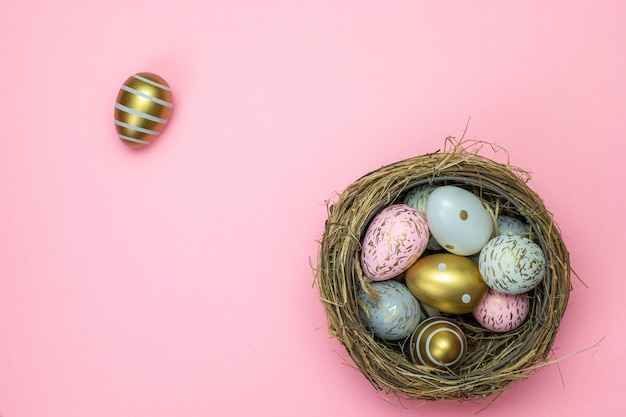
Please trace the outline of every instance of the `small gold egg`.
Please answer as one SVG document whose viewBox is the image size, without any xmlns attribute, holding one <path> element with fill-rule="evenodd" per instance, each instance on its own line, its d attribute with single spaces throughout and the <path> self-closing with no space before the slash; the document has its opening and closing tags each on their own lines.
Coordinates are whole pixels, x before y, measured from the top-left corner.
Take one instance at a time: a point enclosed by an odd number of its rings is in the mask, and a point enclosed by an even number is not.
<svg viewBox="0 0 626 417">
<path fill-rule="evenodd" d="M 409 338 L 409 356 L 414 363 L 428 366 L 436 368 L 451 368 L 461 363 L 465 356 L 467 351 L 467 340 L 461 328 L 452 320 L 441 317 L 432 317 L 421 322 Z"/>
<path fill-rule="evenodd" d="M 154 73 L 142 72 L 129 77 L 121 87 L 116 99 L 114 115 L 116 130 L 119 137 L 129 147 L 137 148 L 146 146 L 156 138 L 164 128 L 170 117 L 172 106 L 172 93 L 169 85 L 164 79 Z"/>
<path fill-rule="evenodd" d="M 463 314 L 471 312 L 481 301 L 488 289 L 480 274 L 477 264 L 468 257 L 447 253 L 441 253 L 422 257 L 406 271 L 405 282 L 407 286 L 417 299 L 443 313 L 454 314 Z"/>
</svg>

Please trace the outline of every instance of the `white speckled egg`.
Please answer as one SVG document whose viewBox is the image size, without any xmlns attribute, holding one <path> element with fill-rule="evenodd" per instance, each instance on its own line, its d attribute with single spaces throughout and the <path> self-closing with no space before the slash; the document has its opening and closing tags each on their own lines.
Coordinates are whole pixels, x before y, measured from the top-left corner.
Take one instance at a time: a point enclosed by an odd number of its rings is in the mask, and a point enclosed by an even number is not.
<svg viewBox="0 0 626 417">
<path fill-rule="evenodd" d="M 361 254 L 361 264 L 363 272 L 367 277 L 375 281 L 387 280 L 396 276 L 407 270 L 422 254 L 426 247 L 429 236 L 428 226 L 424 217 L 414 208 L 404 204 L 396 204 L 387 207 L 377 214 L 369 225 L 363 238 Z"/>
<path fill-rule="evenodd" d="M 496 332 L 506 332 L 515 329 L 521 325 L 528 315 L 530 308 L 530 300 L 528 294 L 524 293 L 520 294 L 506 294 L 490 289 L 472 313 L 478 322 L 486 329 Z"/>
<path fill-rule="evenodd" d="M 418 210 L 422 215 L 426 216 L 426 203 L 429 197 L 432 192 L 436 187 L 429 185 L 423 185 L 412 188 L 405 196 L 403 202 L 408 205 Z"/>
<path fill-rule="evenodd" d="M 526 228 L 524 222 L 516 218 L 504 215 L 500 215 L 496 217 L 497 233 L 499 235 L 523 235 L 527 233 Z"/>
<path fill-rule="evenodd" d="M 364 289 L 360 289 L 359 294 L 361 318 L 368 326 L 376 336 L 389 341 L 394 341 L 407 338 L 417 327 L 421 318 L 420 307 L 418 301 L 411 293 L 405 285 L 393 280 L 371 283 L 372 288 L 379 297 L 379 300 L 369 296 Z"/>
<path fill-rule="evenodd" d="M 488 211 L 484 208 L 481 200 L 471 192 L 457 186 L 441 186 L 431 192 L 426 205 L 426 217 L 430 231 L 439 244 L 448 251 L 454 254 L 466 256 L 478 253 L 490 238 L 493 231 L 493 221 Z"/>
<path fill-rule="evenodd" d="M 499 235 L 490 240 L 481 251 L 479 258 L 479 267 L 480 273 L 487 286 L 499 292 L 507 294 L 518 294 L 528 292 L 540 283 L 546 274 L 546 258 L 540 247 L 530 239 L 519 235 Z"/>
</svg>

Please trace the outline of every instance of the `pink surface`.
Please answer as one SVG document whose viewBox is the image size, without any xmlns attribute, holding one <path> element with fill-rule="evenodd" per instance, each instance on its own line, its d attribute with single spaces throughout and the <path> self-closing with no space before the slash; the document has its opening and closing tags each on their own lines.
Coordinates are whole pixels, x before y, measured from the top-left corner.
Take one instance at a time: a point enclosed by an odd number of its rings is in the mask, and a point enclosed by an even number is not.
<svg viewBox="0 0 626 417">
<path fill-rule="evenodd" d="M 467 138 L 492 141 L 507 149 L 512 163 L 533 172 L 532 187 L 541 194 L 563 232 L 574 268 L 590 288 L 575 280 L 571 300 L 555 344 L 554 356 L 560 359 L 605 340 L 597 347 L 549 367 L 508 391 L 481 416 L 624 415 L 623 391 L 626 370 L 623 302 L 626 192 L 623 185 L 626 121 L 626 3 L 622 1 L 527 1 L 523 3 L 414 1 L 386 2 L 338 1 L 126 1 L 90 2 L 7 1 L 0 9 L 1 92 L 0 97 L 0 375 L 0 413 L 3 417 L 332 415 L 336 416 L 469 415 L 485 405 L 438 402 L 407 411 L 383 398 L 350 366 L 343 348 L 329 336 L 309 263 L 314 262 L 326 215 L 325 201 L 361 175 L 384 164 L 441 148 L 446 135 L 460 136 L 471 117 Z M 116 138 L 112 108 L 119 87 L 128 76 L 139 71 L 154 71 L 169 81 L 174 93 L 174 113 L 162 136 L 141 152 L 128 149 Z"/>
</svg>

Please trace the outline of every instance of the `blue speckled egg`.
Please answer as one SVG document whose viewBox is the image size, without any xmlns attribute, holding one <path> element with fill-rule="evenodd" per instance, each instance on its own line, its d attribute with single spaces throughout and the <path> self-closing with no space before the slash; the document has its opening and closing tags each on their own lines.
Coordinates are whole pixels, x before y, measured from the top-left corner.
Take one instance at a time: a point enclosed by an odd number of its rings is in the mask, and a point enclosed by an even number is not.
<svg viewBox="0 0 626 417">
<path fill-rule="evenodd" d="M 359 303 L 361 319 L 365 322 L 374 335 L 388 341 L 395 341 L 407 338 L 417 327 L 422 316 L 419 303 L 405 285 L 393 280 L 374 282 L 371 285 L 374 295 L 370 296 L 363 288 L 359 292 Z"/>
</svg>

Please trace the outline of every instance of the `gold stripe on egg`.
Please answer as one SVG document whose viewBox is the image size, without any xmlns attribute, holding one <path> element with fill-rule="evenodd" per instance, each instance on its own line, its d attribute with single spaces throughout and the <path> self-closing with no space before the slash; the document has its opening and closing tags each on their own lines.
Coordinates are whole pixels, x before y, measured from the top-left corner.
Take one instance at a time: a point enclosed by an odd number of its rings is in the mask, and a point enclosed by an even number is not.
<svg viewBox="0 0 626 417">
<path fill-rule="evenodd" d="M 141 147 L 153 140 L 163 129 L 171 113 L 172 94 L 165 80 L 155 74 L 147 73 L 140 73 L 135 76 L 130 77 L 124 84 L 117 97 L 114 115 L 117 133 L 124 142 L 131 147 Z M 140 78 L 145 78 L 145 81 Z"/>
</svg>

